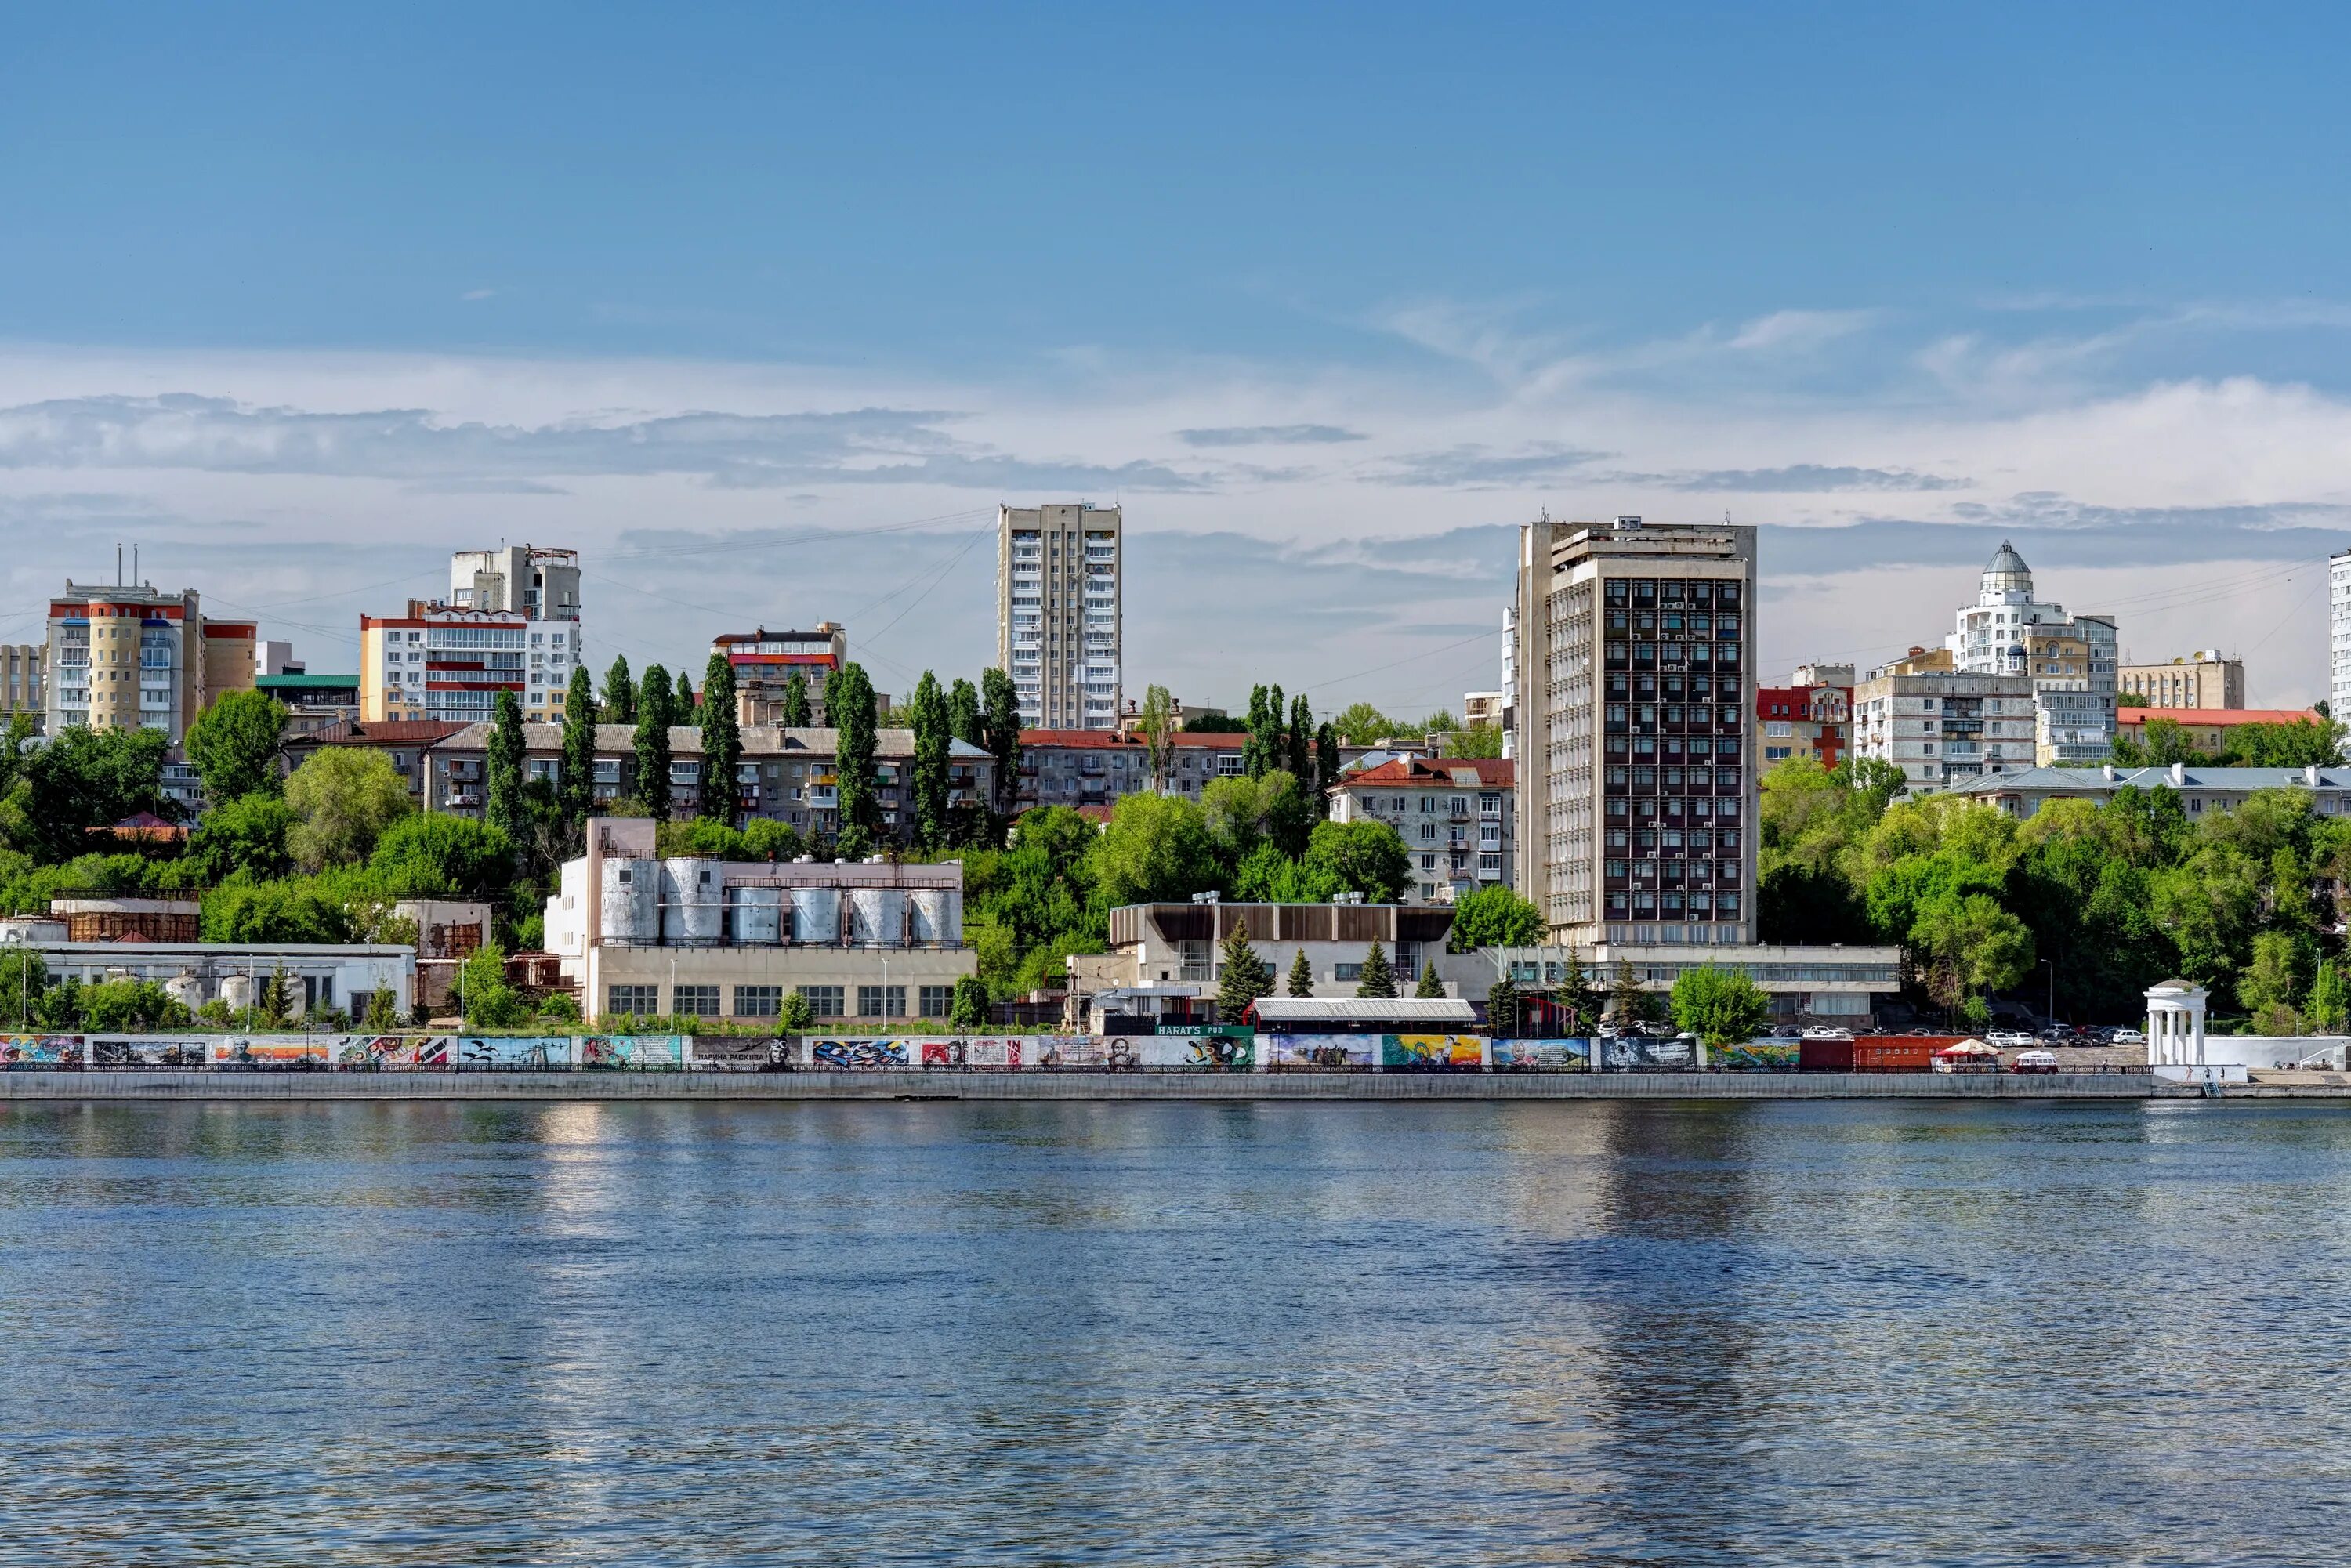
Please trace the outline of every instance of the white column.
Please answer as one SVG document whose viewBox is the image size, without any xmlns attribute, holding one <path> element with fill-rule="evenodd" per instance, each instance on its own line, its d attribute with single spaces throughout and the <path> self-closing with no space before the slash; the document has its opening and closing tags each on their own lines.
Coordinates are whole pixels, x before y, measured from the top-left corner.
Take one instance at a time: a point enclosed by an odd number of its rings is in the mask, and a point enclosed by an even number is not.
<svg viewBox="0 0 2351 1568">
<path fill-rule="evenodd" d="M 2205 1018 L 2204 1004 L 2200 1001 L 2194 1003 L 2190 1019 L 2193 1033 L 2194 1061 L 2199 1066 L 2205 1065 Z"/>
</svg>

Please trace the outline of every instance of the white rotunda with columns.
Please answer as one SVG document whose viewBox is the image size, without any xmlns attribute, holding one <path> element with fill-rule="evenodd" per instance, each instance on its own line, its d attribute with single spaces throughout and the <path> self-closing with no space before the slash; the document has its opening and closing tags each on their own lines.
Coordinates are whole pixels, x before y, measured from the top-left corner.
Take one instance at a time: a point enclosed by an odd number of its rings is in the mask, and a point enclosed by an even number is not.
<svg viewBox="0 0 2351 1568">
<path fill-rule="evenodd" d="M 2145 992 L 2147 1006 L 2147 1062 L 2150 1067 L 2201 1065 L 2205 1063 L 2207 989 L 2190 981 L 2175 977 L 2159 983 Z"/>
</svg>

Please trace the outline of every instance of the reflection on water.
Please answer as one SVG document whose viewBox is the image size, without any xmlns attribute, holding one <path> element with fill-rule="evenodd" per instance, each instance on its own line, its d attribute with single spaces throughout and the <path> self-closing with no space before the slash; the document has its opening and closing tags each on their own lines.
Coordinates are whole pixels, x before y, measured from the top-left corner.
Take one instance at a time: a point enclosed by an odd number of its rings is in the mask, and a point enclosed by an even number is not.
<svg viewBox="0 0 2351 1568">
<path fill-rule="evenodd" d="M 0 1562 L 78 1563 L 1308 1563 L 2336 1562 L 2348 1439 L 2335 1349 L 2351 1300 L 2340 1193 L 2351 1168 L 2351 1121 L 2327 1106 L 1984 1104 L 973 1105 L 9 1105 L 0 1114 L 0 1425 L 16 1448 L 0 1477 Z"/>
</svg>

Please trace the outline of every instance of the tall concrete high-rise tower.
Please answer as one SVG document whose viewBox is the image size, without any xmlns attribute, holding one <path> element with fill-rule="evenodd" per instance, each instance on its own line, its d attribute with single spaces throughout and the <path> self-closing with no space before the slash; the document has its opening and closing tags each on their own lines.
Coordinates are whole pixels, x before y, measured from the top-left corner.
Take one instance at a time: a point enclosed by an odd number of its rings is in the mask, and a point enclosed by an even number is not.
<svg viewBox="0 0 2351 1568">
<path fill-rule="evenodd" d="M 1554 943 L 1710 946 L 1751 943 L 1754 928 L 1756 779 L 1744 740 L 1753 705 L 1755 530 L 1751 526 L 1657 526 L 1623 516 L 1611 522 L 1540 522 L 1521 527 L 1516 612 L 1515 702 L 1519 891 L 1537 904 Z"/>
<path fill-rule="evenodd" d="M 1122 598 L 1123 509 L 1074 503 L 1020 508 L 1000 506 L 998 585 L 999 615 L 998 664 L 1013 680 L 1023 727 L 1071 730 L 1115 730 L 1123 708 Z"/>
</svg>

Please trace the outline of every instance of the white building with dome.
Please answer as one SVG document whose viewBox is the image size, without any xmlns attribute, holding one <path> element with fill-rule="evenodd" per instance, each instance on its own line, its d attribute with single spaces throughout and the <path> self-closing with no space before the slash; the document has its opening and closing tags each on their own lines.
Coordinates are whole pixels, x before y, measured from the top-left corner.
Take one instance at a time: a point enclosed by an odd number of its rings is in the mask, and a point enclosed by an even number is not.
<svg viewBox="0 0 2351 1568">
<path fill-rule="evenodd" d="M 1981 575 L 1978 600 L 1957 612 L 1955 632 L 1945 641 L 1956 672 L 1968 674 L 2024 676 L 2033 684 L 2036 765 L 2043 767 L 2085 766 L 2108 761 L 2115 734 L 2115 702 L 2118 660 L 2116 625 L 2112 616 L 2069 616 L 2061 604 L 2036 601 L 2032 572 L 2011 542 L 2004 541 Z"/>
</svg>

